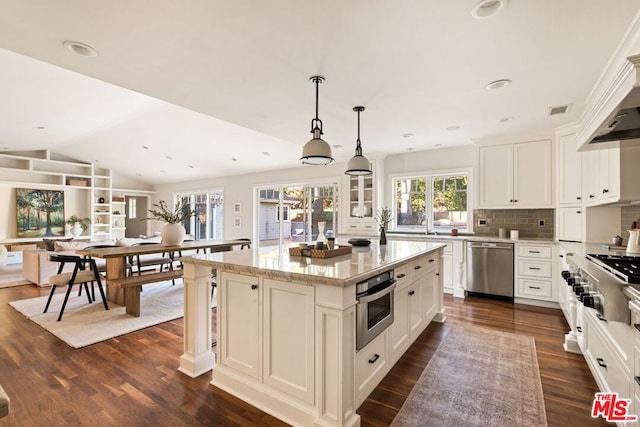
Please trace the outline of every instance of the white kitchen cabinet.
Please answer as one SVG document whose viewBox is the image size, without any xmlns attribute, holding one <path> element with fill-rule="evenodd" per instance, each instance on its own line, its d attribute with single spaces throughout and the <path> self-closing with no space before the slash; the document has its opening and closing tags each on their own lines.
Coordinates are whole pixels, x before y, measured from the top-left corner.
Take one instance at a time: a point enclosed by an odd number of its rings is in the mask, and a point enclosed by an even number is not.
<svg viewBox="0 0 640 427">
<path fill-rule="evenodd" d="M 221 363 L 256 379 L 261 379 L 261 342 L 262 334 L 260 333 L 262 324 L 260 309 L 262 305 L 262 290 L 259 284 L 259 278 L 227 272 L 220 272 L 218 278 L 219 297 L 221 302 L 218 306 L 222 320 L 219 327 L 220 340 L 227 345 L 219 346 Z"/>
<path fill-rule="evenodd" d="M 552 193 L 552 156 L 551 149 L 552 145 L 550 140 L 480 147 L 478 156 L 479 170 L 478 184 L 479 192 L 479 208 L 545 208 L 553 206 Z"/>
<path fill-rule="evenodd" d="M 388 371 L 389 367 L 389 362 L 387 346 L 387 333 L 382 333 L 373 340 L 364 348 L 357 352 L 355 358 L 355 373 L 356 401 L 360 402 L 365 400 L 366 398 L 381 380 Z"/>
<path fill-rule="evenodd" d="M 581 242 L 584 240 L 584 208 L 578 206 L 576 207 L 562 207 L 558 208 L 558 240 Z"/>
<path fill-rule="evenodd" d="M 640 161 L 640 147 L 634 146 L 625 146 L 623 147 L 589 151 L 584 153 L 585 165 L 583 169 L 583 200 L 587 206 L 594 206 L 620 202 L 635 201 L 640 200 L 640 186 L 636 185 L 640 177 L 640 169 L 638 165 Z"/>
<path fill-rule="evenodd" d="M 308 403 L 313 403 L 314 397 L 314 337 L 315 301 L 314 287 L 283 281 L 268 279 L 263 279 L 264 315 L 264 349 L 263 382 L 280 391 Z"/>
<path fill-rule="evenodd" d="M 460 239 L 447 239 L 427 238 L 425 241 L 441 243 L 446 245 L 443 250 L 442 269 L 440 273 L 442 277 L 444 293 L 452 294 L 459 297 L 464 297 L 464 289 L 465 285 L 463 282 L 465 278 L 463 273 L 464 265 L 464 240 Z"/>
<path fill-rule="evenodd" d="M 555 303 L 558 301 L 557 290 L 553 282 L 554 263 L 555 259 L 553 255 L 556 250 L 554 245 L 549 245 L 522 243 L 516 243 L 515 248 L 514 273 L 515 277 L 514 288 L 514 295 L 517 302 L 524 302 L 531 303 L 534 301 L 540 301 L 539 305 L 545 305 L 545 303 Z M 521 301 L 525 299 L 529 301 Z"/>
<path fill-rule="evenodd" d="M 581 205 L 583 196 L 582 191 L 582 165 L 583 153 L 576 150 L 576 144 L 575 133 L 571 133 L 567 135 L 562 135 L 557 138 L 557 154 L 558 164 L 557 183 L 558 203 L 560 206 L 567 205 Z"/>
<path fill-rule="evenodd" d="M 351 176 L 345 175 L 343 178 L 343 206 L 346 207 L 344 219 L 344 232 L 350 234 L 360 234 L 375 235 L 377 232 L 377 227 L 375 219 L 376 213 L 376 186 L 375 165 L 371 161 L 370 166 L 374 174 L 361 176 Z"/>
</svg>

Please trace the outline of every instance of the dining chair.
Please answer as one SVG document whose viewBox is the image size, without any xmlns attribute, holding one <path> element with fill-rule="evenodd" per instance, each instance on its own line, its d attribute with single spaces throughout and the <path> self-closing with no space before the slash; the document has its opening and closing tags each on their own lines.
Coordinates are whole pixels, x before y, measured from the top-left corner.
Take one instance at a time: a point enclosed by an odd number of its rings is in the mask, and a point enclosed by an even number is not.
<svg viewBox="0 0 640 427">
<path fill-rule="evenodd" d="M 86 292 L 89 304 L 93 302 L 88 287 L 88 283 L 93 282 L 97 282 L 98 288 L 101 295 L 105 310 L 109 309 L 97 267 L 94 259 L 87 259 L 79 256 L 50 254 L 47 260 L 59 263 L 57 274 L 50 277 L 49 281 L 52 285 L 48 300 L 44 309 L 43 313 L 47 312 L 54 294 L 57 287 L 64 286 L 68 287 L 58 316 L 57 321 L 61 321 L 71 291 L 74 284 L 84 287 Z M 72 272 L 62 273 L 65 263 L 74 263 L 74 268 Z"/>
</svg>

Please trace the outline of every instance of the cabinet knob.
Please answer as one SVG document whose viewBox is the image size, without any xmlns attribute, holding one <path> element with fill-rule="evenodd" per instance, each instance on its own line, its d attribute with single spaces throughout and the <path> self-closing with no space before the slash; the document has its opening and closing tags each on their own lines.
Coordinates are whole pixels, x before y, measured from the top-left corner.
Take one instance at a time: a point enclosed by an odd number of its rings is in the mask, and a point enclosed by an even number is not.
<svg viewBox="0 0 640 427">
<path fill-rule="evenodd" d="M 254 284 L 252 284 L 251 287 L 252 290 L 254 290 L 258 288 L 258 285 Z"/>
<path fill-rule="evenodd" d="M 415 291 L 413 290 L 409 291 L 408 294 L 409 296 L 413 296 L 415 293 Z"/>
<path fill-rule="evenodd" d="M 603 195 L 604 193 L 608 193 L 609 191 L 609 189 L 603 189 L 602 191 Z"/>
<path fill-rule="evenodd" d="M 589 198 L 594 198 L 595 197 L 592 193 L 591 195 L 590 193 Z"/>
<path fill-rule="evenodd" d="M 512 203 L 515 201 L 512 199 L 511 199 L 508 201 Z"/>
<path fill-rule="evenodd" d="M 579 210 L 575 212 L 578 214 L 581 214 L 582 212 L 583 211 Z"/>
<path fill-rule="evenodd" d="M 397 275 L 397 278 L 404 278 L 406 275 L 403 273 L 401 273 Z"/>
<path fill-rule="evenodd" d="M 430 263 L 435 262 L 435 259 L 429 259 L 428 263 L 429 262 Z"/>
<path fill-rule="evenodd" d="M 418 265 L 413 268 L 416 270 L 418 270 L 422 268 L 422 266 L 420 265 Z"/>
<path fill-rule="evenodd" d="M 582 198 L 579 196 L 576 197 L 577 200 L 581 200 Z"/>
</svg>

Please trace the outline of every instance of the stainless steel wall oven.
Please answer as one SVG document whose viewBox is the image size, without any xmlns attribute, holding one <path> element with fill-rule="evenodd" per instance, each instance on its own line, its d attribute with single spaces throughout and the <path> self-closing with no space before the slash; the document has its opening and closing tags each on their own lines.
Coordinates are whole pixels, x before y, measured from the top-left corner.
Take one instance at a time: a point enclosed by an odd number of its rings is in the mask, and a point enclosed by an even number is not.
<svg viewBox="0 0 640 427">
<path fill-rule="evenodd" d="M 388 270 L 356 285 L 356 297 L 357 301 L 356 312 L 356 350 L 360 350 L 393 323 L 394 317 L 394 291 L 396 284 L 393 270 Z"/>
</svg>

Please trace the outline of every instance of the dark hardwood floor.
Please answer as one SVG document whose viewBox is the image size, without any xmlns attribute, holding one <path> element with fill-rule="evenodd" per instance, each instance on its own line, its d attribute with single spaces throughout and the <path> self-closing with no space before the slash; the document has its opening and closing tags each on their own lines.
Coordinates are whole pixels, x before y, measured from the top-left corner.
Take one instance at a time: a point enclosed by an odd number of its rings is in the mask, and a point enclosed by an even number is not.
<svg viewBox="0 0 640 427">
<path fill-rule="evenodd" d="M 0 289 L 0 383 L 11 398 L 11 414 L 0 420 L 0 426 L 50 426 L 69 425 L 114 426 L 122 425 L 203 426 L 245 425 L 276 426 L 285 424 L 209 384 L 209 373 L 193 379 L 178 372 L 179 356 L 182 352 L 182 318 L 76 350 L 71 348 L 20 314 L 7 304 L 11 301 L 47 294 L 48 289 L 26 285 Z M 596 386 L 582 357 L 564 352 L 561 345 L 566 326 L 560 311 L 473 298 L 462 300 L 446 296 L 447 323 L 430 325 L 359 410 L 364 426 L 383 426 L 389 424 L 401 406 L 440 342 L 453 326 L 467 324 L 535 336 L 549 426 L 590 425 L 606 424 L 600 420 L 591 420 L 589 413 Z"/>
</svg>

